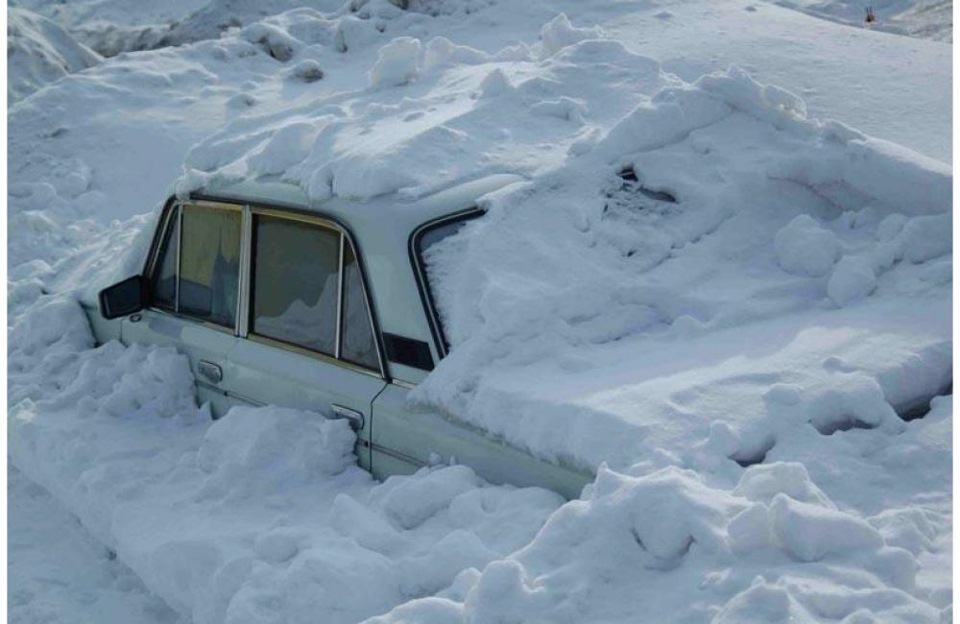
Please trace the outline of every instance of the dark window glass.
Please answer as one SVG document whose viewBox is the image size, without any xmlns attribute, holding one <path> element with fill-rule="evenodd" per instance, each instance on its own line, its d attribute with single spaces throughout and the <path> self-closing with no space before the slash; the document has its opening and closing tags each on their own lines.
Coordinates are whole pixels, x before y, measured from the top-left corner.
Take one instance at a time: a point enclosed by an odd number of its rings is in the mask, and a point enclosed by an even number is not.
<svg viewBox="0 0 960 624">
<path fill-rule="evenodd" d="M 343 326 L 341 356 L 344 360 L 370 368 L 377 369 L 379 366 L 370 317 L 364 294 L 359 265 L 351 247 L 347 245 L 344 251 Z"/>
<path fill-rule="evenodd" d="M 324 227 L 297 221 L 256 215 L 254 225 L 255 246 L 254 250 L 252 332 L 329 355 L 335 355 L 339 268 L 340 234 Z"/>
<path fill-rule="evenodd" d="M 185 206 L 183 210 L 182 223 L 179 295 L 179 312 L 227 327 L 234 327 L 237 308 L 239 280 L 241 227 L 241 211 L 192 206 Z"/>
<path fill-rule="evenodd" d="M 161 244 L 159 260 L 155 270 L 151 286 L 152 296 L 151 305 L 172 311 L 176 310 L 176 295 L 177 261 L 179 238 L 179 222 L 178 215 L 179 207 L 173 209 Z"/>
</svg>

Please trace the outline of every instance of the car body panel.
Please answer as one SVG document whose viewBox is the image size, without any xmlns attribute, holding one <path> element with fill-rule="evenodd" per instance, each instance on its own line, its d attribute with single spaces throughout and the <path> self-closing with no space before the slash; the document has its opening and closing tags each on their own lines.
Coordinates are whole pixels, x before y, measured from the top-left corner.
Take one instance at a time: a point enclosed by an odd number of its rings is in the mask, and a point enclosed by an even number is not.
<svg viewBox="0 0 960 624">
<path fill-rule="evenodd" d="M 373 474 L 380 479 L 398 472 L 410 473 L 422 466 L 440 463 L 459 463 L 469 466 L 491 483 L 547 487 L 568 498 L 578 497 L 584 485 L 593 480 L 591 475 L 539 460 L 527 453 L 489 436 L 483 431 L 446 418 L 431 410 L 419 409 L 407 400 L 410 389 L 390 383 L 376 399 L 373 406 L 372 463 Z"/>
<path fill-rule="evenodd" d="M 337 417 L 332 406 L 340 406 L 362 414 L 362 425 L 356 429 L 359 442 L 358 453 L 361 467 L 370 468 L 369 447 L 371 420 L 371 407 L 374 399 L 387 383 L 379 376 L 355 370 L 308 355 L 299 353 L 254 340 L 239 340 L 228 356 L 222 386 L 230 395 L 253 405 L 275 405 L 317 412 L 329 418 Z"/>
</svg>

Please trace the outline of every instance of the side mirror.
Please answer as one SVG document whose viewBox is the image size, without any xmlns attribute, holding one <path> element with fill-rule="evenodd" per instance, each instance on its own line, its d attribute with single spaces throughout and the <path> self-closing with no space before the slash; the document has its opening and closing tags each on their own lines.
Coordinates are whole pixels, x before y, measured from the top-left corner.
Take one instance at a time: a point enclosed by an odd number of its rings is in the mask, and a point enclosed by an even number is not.
<svg viewBox="0 0 960 624">
<path fill-rule="evenodd" d="M 145 299 L 145 282 L 141 275 L 135 275 L 102 290 L 99 294 L 99 306 L 101 315 L 108 320 L 128 315 L 139 311 L 143 308 Z"/>
</svg>

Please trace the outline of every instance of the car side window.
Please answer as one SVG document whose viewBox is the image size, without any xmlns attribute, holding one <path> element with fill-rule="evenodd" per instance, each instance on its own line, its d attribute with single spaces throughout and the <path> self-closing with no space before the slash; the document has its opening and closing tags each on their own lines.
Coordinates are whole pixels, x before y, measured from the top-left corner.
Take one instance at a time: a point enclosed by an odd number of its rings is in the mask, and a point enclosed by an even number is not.
<svg viewBox="0 0 960 624">
<path fill-rule="evenodd" d="M 317 224 L 257 214 L 253 218 L 253 251 L 251 332 L 266 337 L 332 356 L 336 356 L 337 310 L 339 290 L 340 233 Z"/>
<path fill-rule="evenodd" d="M 190 316 L 231 328 L 235 326 L 239 291 L 241 232 L 242 224 L 242 211 L 186 204 L 182 208 L 180 245 L 178 313 Z"/>
<path fill-rule="evenodd" d="M 343 287 L 342 336 L 341 357 L 347 361 L 371 368 L 376 368 L 378 363 L 377 352 L 368 307 L 364 293 L 359 264 L 351 247 L 348 243 L 344 248 L 343 269 Z"/>
<path fill-rule="evenodd" d="M 241 210 L 227 207 L 187 204 L 176 207 L 169 219 L 162 239 L 157 262 L 151 280 L 151 306 L 216 324 L 231 329 L 235 327 L 239 293 L 242 216 Z"/>
</svg>

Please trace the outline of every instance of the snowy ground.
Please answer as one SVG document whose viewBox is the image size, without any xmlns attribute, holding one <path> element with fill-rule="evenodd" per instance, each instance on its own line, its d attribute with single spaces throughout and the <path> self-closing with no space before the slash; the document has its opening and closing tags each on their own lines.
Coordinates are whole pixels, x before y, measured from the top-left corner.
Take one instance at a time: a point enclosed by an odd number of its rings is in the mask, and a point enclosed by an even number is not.
<svg viewBox="0 0 960 624">
<path fill-rule="evenodd" d="M 11 533 L 11 618 L 28 622 L 76 614 L 77 621 L 281 622 L 302 620 L 424 622 L 496 621 L 939 622 L 951 620 L 952 294 L 951 46 L 885 31 L 951 39 L 939 3 L 875 3 L 881 26 L 862 29 L 854 2 L 530 2 L 515 6 L 487 0 L 419 0 L 406 12 L 383 0 L 297 9 L 289 2 L 173 1 L 136 13 L 123 1 L 24 2 L 12 9 L 9 154 L 9 405 Z M 580 500 L 566 503 L 545 490 L 488 486 L 463 466 L 438 467 L 380 484 L 355 466 L 350 431 L 313 414 L 272 408 L 237 410 L 213 424 L 196 404 L 188 364 L 172 350 L 106 344 L 96 349 L 78 303 L 138 264 L 156 206 L 177 177 L 181 188 L 261 175 L 300 185 L 312 197 L 414 196 L 450 180 L 503 170 L 530 180 L 485 199 L 489 214 L 437 248 L 429 260 L 454 351 L 413 395 L 414 400 L 484 428 L 531 453 L 599 472 Z"/>
<path fill-rule="evenodd" d="M 184 621 L 162 601 L 147 592 L 140 580 L 107 549 L 84 530 L 77 520 L 43 489 L 26 479 L 15 468 L 9 467 L 8 494 L 8 622 L 20 624 L 50 622 L 82 624 L 92 622 L 141 622 L 145 624 L 173 624 Z"/>
</svg>

